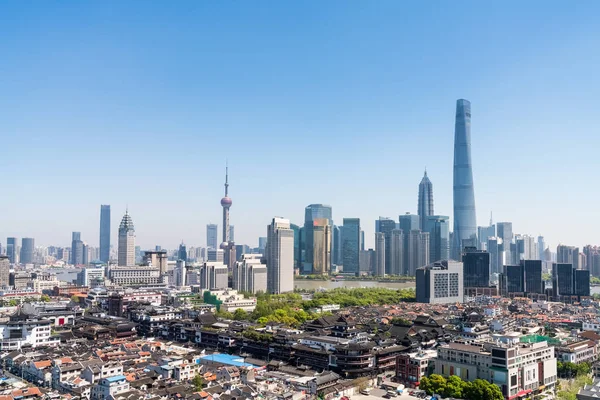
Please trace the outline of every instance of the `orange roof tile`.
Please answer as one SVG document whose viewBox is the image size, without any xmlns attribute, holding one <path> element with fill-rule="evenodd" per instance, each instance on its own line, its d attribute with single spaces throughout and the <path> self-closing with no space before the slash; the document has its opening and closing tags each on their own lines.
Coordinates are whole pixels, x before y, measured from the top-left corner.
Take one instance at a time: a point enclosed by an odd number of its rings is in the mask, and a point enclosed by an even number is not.
<svg viewBox="0 0 600 400">
<path fill-rule="evenodd" d="M 46 360 L 42 361 L 34 362 L 34 366 L 38 369 L 41 369 L 46 368 L 51 366 L 52 362 L 51 360 Z"/>
</svg>

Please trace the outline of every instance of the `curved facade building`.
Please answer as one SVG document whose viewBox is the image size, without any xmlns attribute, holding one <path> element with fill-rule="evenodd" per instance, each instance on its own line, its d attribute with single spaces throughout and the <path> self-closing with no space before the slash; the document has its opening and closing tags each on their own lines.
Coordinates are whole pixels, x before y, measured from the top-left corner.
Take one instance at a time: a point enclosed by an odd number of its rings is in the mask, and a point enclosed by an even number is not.
<svg viewBox="0 0 600 400">
<path fill-rule="evenodd" d="M 453 248 L 452 255 L 455 260 L 460 258 L 464 239 L 476 239 L 476 234 L 477 226 L 471 155 L 471 143 L 470 139 L 471 123 L 471 105 L 468 100 L 460 99 L 457 102 L 455 126 L 454 159 L 453 182 L 454 224 L 453 237 Z"/>
</svg>

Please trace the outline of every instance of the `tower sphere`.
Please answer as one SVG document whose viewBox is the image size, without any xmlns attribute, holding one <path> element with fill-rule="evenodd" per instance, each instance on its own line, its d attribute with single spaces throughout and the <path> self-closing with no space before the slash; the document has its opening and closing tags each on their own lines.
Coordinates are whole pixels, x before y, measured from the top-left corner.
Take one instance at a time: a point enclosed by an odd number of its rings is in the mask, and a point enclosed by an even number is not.
<svg viewBox="0 0 600 400">
<path fill-rule="evenodd" d="M 224 207 L 230 207 L 232 204 L 232 199 L 229 197 L 223 197 L 221 200 L 221 205 Z"/>
</svg>

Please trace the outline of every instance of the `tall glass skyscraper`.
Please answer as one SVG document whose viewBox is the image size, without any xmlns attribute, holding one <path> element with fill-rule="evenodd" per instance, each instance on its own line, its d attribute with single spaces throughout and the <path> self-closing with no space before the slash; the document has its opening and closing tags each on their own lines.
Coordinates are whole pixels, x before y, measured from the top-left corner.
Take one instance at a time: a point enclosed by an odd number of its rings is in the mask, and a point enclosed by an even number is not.
<svg viewBox="0 0 600 400">
<path fill-rule="evenodd" d="M 424 231 L 426 225 L 427 217 L 434 214 L 433 191 L 433 186 L 427 175 L 426 169 L 424 175 L 419 185 L 418 204 L 418 213 L 420 221 L 420 229 Z"/>
<path fill-rule="evenodd" d="M 385 274 L 392 274 L 391 253 L 392 236 L 392 232 L 396 229 L 396 225 L 395 221 L 389 218 L 384 217 L 380 217 L 376 224 L 376 232 L 384 233 L 385 247 Z"/>
<path fill-rule="evenodd" d="M 16 263 L 18 258 L 17 256 L 18 242 L 17 238 L 13 237 L 9 237 L 8 239 L 7 237 L 7 254 L 10 263 Z"/>
<path fill-rule="evenodd" d="M 110 205 L 101 205 L 100 222 L 100 236 L 99 240 L 100 246 L 100 262 L 108 263 L 110 256 L 110 236 L 111 216 Z"/>
<path fill-rule="evenodd" d="M 453 258 L 458 259 L 461 254 L 464 240 L 472 239 L 476 239 L 477 228 L 472 166 L 471 155 L 471 105 L 469 101 L 462 99 L 457 100 L 455 127 L 454 156 L 453 187 L 454 216 L 453 245 Z"/>
<path fill-rule="evenodd" d="M 449 259 L 449 250 L 450 246 L 449 239 L 449 216 L 437 216 L 433 215 L 427 217 L 424 230 L 430 234 L 430 254 L 429 261 L 434 262 Z"/>
<path fill-rule="evenodd" d="M 346 273 L 359 273 L 359 259 L 361 235 L 360 220 L 359 218 L 343 218 L 343 227 L 341 231 L 341 237 L 342 259 L 343 271 Z"/>
<path fill-rule="evenodd" d="M 22 238 L 21 248 L 20 253 L 20 264 L 30 264 L 34 262 L 34 255 L 35 243 L 33 238 Z"/>
<path fill-rule="evenodd" d="M 218 225 L 216 224 L 207 224 L 207 248 L 212 249 L 217 249 L 218 247 Z"/>
<path fill-rule="evenodd" d="M 311 204 L 305 208 L 304 235 L 305 241 L 303 273 L 311 273 L 313 269 L 314 259 L 314 221 L 320 219 L 328 219 L 329 223 L 329 231 L 331 232 L 333 227 L 332 212 L 332 206 L 321 204 Z M 329 248 L 331 252 L 331 243 L 329 243 Z"/>
</svg>

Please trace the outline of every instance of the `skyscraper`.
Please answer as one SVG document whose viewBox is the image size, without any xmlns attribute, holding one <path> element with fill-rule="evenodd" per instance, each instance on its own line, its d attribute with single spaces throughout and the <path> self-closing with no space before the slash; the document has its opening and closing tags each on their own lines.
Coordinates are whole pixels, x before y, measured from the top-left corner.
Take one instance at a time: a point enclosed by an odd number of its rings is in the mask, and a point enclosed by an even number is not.
<svg viewBox="0 0 600 400">
<path fill-rule="evenodd" d="M 313 245 L 314 241 L 313 237 L 314 229 L 314 220 L 324 218 L 328 220 L 330 225 L 330 231 L 332 228 L 333 223 L 332 216 L 332 206 L 321 204 L 311 204 L 305 208 L 304 233 L 305 244 L 304 247 L 303 272 L 312 274 L 314 261 L 314 252 Z M 329 244 L 329 248 L 331 248 L 331 244 Z"/>
<path fill-rule="evenodd" d="M 427 175 L 426 169 L 424 175 L 419 185 L 418 202 L 418 213 L 420 221 L 420 229 L 425 230 L 426 223 L 427 217 L 434 214 L 433 191 L 433 186 Z"/>
<path fill-rule="evenodd" d="M 135 266 L 135 229 L 131 218 L 127 210 L 121 221 L 118 232 L 118 266 Z"/>
<path fill-rule="evenodd" d="M 540 260 L 544 260 L 544 256 L 545 244 L 544 237 L 542 236 L 538 236 L 537 240 L 538 244 L 537 243 L 538 251 L 538 259 Z"/>
<path fill-rule="evenodd" d="M 230 226 L 229 221 L 230 223 L 229 216 L 229 210 L 232 204 L 232 199 L 228 195 L 228 168 L 226 165 L 226 177 L 224 187 L 225 185 L 225 196 L 221 200 L 221 205 L 223 209 L 223 241 L 221 244 L 221 249 L 226 250 L 230 241 L 230 237 L 229 236 L 230 232 L 229 230 Z"/>
<path fill-rule="evenodd" d="M 402 230 L 398 229 L 394 229 L 391 234 L 390 257 L 390 273 L 397 276 L 405 274 L 404 263 L 404 235 Z"/>
<path fill-rule="evenodd" d="M 570 263 L 553 263 L 552 268 L 552 293 L 554 297 L 566 295 L 570 295 L 574 294 L 573 281 L 573 265 Z"/>
<path fill-rule="evenodd" d="M 425 219 L 424 230 L 429 233 L 430 247 L 430 253 L 429 260 L 432 262 L 443 260 L 448 260 L 450 255 L 449 252 L 450 248 L 449 229 L 449 216 L 431 215 Z"/>
<path fill-rule="evenodd" d="M 187 261 L 187 250 L 186 245 L 182 242 L 179 246 L 177 259 L 180 260 Z"/>
<path fill-rule="evenodd" d="M 513 230 L 511 222 L 498 222 L 496 225 L 497 233 L 497 237 L 501 239 L 498 243 L 499 248 L 498 249 L 499 252 L 503 253 L 503 255 L 505 262 L 510 263 L 513 258 L 511 254 L 511 245 L 513 238 Z"/>
<path fill-rule="evenodd" d="M 275 217 L 267 229 L 267 241 L 265 250 L 267 265 L 267 289 L 269 293 L 277 294 L 294 291 L 294 233 L 290 226 L 289 220 L 277 217 Z"/>
<path fill-rule="evenodd" d="M 72 239 L 70 259 L 71 264 L 76 265 L 84 265 L 84 249 L 83 242 L 81 239 L 81 232 L 72 232 Z"/>
<path fill-rule="evenodd" d="M 234 225 L 230 225 L 229 230 L 229 238 L 230 242 L 235 242 L 234 227 Z"/>
<path fill-rule="evenodd" d="M 403 268 L 402 275 L 406 275 L 410 274 L 411 258 L 411 253 L 412 249 L 410 244 L 411 232 L 413 231 L 417 231 L 421 229 L 420 222 L 420 216 L 408 213 L 399 216 L 399 227 L 403 232 L 403 242 L 404 240 L 403 249 Z"/>
<path fill-rule="evenodd" d="M 343 221 L 341 244 L 342 254 L 342 259 L 343 271 L 346 273 L 352 273 L 356 274 L 359 273 L 359 263 L 360 241 L 360 218 L 344 218 Z"/>
<path fill-rule="evenodd" d="M 216 224 L 207 224 L 206 228 L 207 230 L 207 248 L 212 249 L 217 249 L 218 245 L 218 225 Z"/>
<path fill-rule="evenodd" d="M 6 287 L 9 285 L 10 263 L 8 256 L 4 256 L 0 255 L 0 288 Z"/>
<path fill-rule="evenodd" d="M 491 215 L 490 220 L 489 226 L 483 227 L 485 226 L 479 226 L 477 229 L 477 235 L 478 241 L 477 248 L 480 250 L 487 250 L 487 244 L 490 237 L 496 237 L 496 227 L 493 223 Z"/>
<path fill-rule="evenodd" d="M 573 246 L 569 246 L 560 244 L 557 247 L 557 263 L 569 263 L 573 265 L 573 269 L 579 269 L 579 248 Z"/>
<path fill-rule="evenodd" d="M 101 205 L 100 220 L 100 235 L 99 239 L 100 247 L 100 261 L 108 264 L 110 257 L 110 236 L 111 216 L 110 205 Z"/>
<path fill-rule="evenodd" d="M 380 232 L 375 232 L 375 255 L 376 259 L 374 271 L 374 276 L 385 276 L 385 247 L 386 249 L 385 241 L 385 237 L 384 233 Z"/>
<path fill-rule="evenodd" d="M 463 263 L 464 288 L 483 287 L 489 287 L 490 279 L 490 254 L 485 251 L 478 250 L 475 248 L 466 247 L 462 257 Z"/>
<path fill-rule="evenodd" d="M 524 291 L 529 294 L 533 293 L 540 294 L 544 293 L 544 288 L 542 280 L 542 262 L 539 260 L 521 260 L 521 265 L 523 269 L 524 277 Z"/>
<path fill-rule="evenodd" d="M 385 238 L 385 274 L 392 274 L 392 270 L 391 263 L 392 259 L 391 255 L 392 231 L 396 229 L 396 225 L 395 221 L 389 218 L 379 217 L 378 223 L 376 225 L 376 231 L 384 234 Z"/>
<path fill-rule="evenodd" d="M 12 264 L 16 264 L 18 259 L 17 255 L 18 243 L 18 239 L 14 237 L 10 237 L 8 238 L 7 239 L 7 255 L 10 263 Z"/>
<path fill-rule="evenodd" d="M 343 228 L 333 224 L 332 229 L 332 243 L 331 247 L 332 251 L 332 257 L 331 265 L 343 265 L 342 254 L 342 230 Z"/>
<path fill-rule="evenodd" d="M 301 230 L 302 230 L 298 225 L 294 224 L 290 224 L 290 228 L 293 230 L 294 234 L 294 268 L 296 268 L 300 269 L 301 267 L 301 237 L 302 233 Z"/>
<path fill-rule="evenodd" d="M 34 262 L 34 256 L 35 242 L 33 238 L 22 238 L 20 256 L 20 264 L 30 264 Z"/>
<path fill-rule="evenodd" d="M 330 272 L 331 264 L 331 251 L 332 237 L 331 226 L 329 220 L 325 218 L 318 218 L 313 221 L 313 274 L 322 275 L 328 274 Z"/>
<path fill-rule="evenodd" d="M 430 237 L 429 233 L 418 230 L 412 230 L 408 235 L 408 246 L 405 250 L 405 253 L 408 253 L 408 264 L 403 267 L 406 269 L 406 275 L 411 276 L 415 276 L 416 270 L 421 267 L 425 266 L 429 264 L 430 248 Z"/>
<path fill-rule="evenodd" d="M 476 233 L 477 226 L 471 155 L 471 105 L 469 101 L 462 99 L 457 100 L 455 127 L 454 154 L 453 189 L 454 214 L 453 247 L 453 257 L 460 257 L 464 240 L 472 239 L 476 239 Z"/>
</svg>

